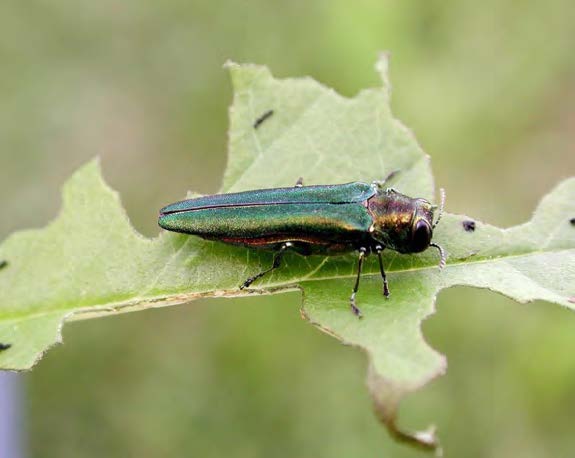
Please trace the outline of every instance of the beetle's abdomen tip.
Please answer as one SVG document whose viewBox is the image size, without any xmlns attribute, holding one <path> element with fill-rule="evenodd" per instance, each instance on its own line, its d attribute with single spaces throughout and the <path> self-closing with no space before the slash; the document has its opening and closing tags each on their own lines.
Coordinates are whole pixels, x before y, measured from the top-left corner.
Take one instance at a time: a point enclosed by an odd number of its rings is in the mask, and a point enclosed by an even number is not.
<svg viewBox="0 0 575 458">
<path fill-rule="evenodd" d="M 161 212 L 160 215 L 158 217 L 158 224 L 161 228 L 166 229 L 168 229 L 165 224 L 164 216 Z"/>
<path fill-rule="evenodd" d="M 172 231 L 176 229 L 176 224 L 175 226 L 174 221 L 173 214 L 167 213 L 163 211 L 165 209 L 161 209 L 159 213 L 158 220 L 158 225 L 162 228 L 168 230 L 172 230 Z"/>
</svg>

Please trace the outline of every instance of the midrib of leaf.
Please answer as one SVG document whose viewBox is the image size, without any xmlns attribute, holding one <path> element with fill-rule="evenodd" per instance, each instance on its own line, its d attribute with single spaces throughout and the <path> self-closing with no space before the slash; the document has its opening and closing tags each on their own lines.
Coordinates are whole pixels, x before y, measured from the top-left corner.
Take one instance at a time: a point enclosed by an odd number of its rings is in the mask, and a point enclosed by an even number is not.
<svg viewBox="0 0 575 458">
<path fill-rule="evenodd" d="M 96 304 L 76 309 L 69 307 L 49 309 L 41 312 L 4 315 L 2 322 L 8 322 L 39 318 L 56 313 L 64 313 L 73 315 L 73 320 L 92 318 L 93 312 L 112 313 L 119 313 L 122 309 L 143 308 L 150 306 L 158 307 L 190 302 L 199 298 L 228 297 L 241 297 L 256 294 L 261 295 L 283 293 L 297 290 L 297 282 L 317 282 L 331 280 L 355 279 L 356 274 L 316 275 L 331 258 L 326 255 L 313 271 L 301 277 L 297 277 L 290 281 L 269 281 L 260 287 L 253 285 L 250 291 L 243 292 L 237 289 L 208 289 L 191 293 L 181 293 L 151 296 L 141 294 L 125 301 L 111 302 L 107 301 L 103 304 Z M 528 250 L 518 253 L 493 257 L 484 257 L 473 255 L 472 260 L 458 261 L 448 261 L 443 271 L 446 275 L 450 272 L 448 268 L 469 265 L 487 264 L 512 259 L 543 255 L 553 253 L 575 253 L 575 249 L 560 248 L 545 250 Z M 432 265 L 395 269 L 385 269 L 390 277 L 390 283 L 393 282 L 391 274 L 413 273 L 417 272 L 432 271 L 438 269 L 437 263 Z M 366 264 L 361 277 L 380 277 L 379 267 Z M 183 249 L 187 243 L 186 241 L 179 250 Z M 530 280 L 535 281 L 530 277 L 526 277 Z"/>
</svg>

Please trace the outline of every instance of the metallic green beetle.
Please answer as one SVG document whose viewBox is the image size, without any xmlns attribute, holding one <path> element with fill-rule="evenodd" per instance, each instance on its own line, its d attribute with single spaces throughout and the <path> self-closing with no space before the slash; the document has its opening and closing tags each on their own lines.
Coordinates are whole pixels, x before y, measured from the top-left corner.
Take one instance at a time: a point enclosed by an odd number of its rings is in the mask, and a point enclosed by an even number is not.
<svg viewBox="0 0 575 458">
<path fill-rule="evenodd" d="M 389 297 L 389 289 L 381 255 L 382 251 L 386 248 L 403 253 L 419 253 L 431 246 L 439 250 L 441 269 L 445 264 L 445 252 L 439 245 L 431 242 L 433 230 L 441 218 L 444 199 L 444 194 L 442 189 L 442 201 L 437 221 L 433 221 L 435 206 L 423 198 L 411 198 L 383 185 L 394 173 L 385 180 L 369 183 L 357 182 L 335 185 L 303 186 L 301 178 L 294 187 L 265 189 L 207 196 L 181 201 L 160 209 L 159 225 L 166 230 L 196 235 L 206 239 L 255 248 L 262 248 L 275 251 L 272 267 L 247 279 L 239 288 L 247 288 L 255 281 L 280 266 L 282 257 L 286 250 L 292 250 L 304 256 L 317 254 L 334 255 L 355 251 L 359 252 L 357 276 L 350 299 L 352 312 L 361 317 L 361 313 L 355 302 L 364 258 L 372 252 L 377 254 L 383 283 L 383 295 Z"/>
</svg>

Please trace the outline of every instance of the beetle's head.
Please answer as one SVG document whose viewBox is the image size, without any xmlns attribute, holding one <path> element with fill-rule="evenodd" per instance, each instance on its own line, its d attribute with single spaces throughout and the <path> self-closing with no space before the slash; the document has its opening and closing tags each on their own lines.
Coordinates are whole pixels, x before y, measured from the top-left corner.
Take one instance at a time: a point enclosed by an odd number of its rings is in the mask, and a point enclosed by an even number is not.
<svg viewBox="0 0 575 458">
<path fill-rule="evenodd" d="M 418 253 L 424 251 L 430 246 L 434 228 L 433 217 L 435 206 L 423 198 L 411 198 L 392 189 L 378 191 L 367 203 L 368 209 L 373 218 L 373 223 L 370 229 L 373 239 L 382 243 L 383 246 L 402 253 Z"/>
</svg>

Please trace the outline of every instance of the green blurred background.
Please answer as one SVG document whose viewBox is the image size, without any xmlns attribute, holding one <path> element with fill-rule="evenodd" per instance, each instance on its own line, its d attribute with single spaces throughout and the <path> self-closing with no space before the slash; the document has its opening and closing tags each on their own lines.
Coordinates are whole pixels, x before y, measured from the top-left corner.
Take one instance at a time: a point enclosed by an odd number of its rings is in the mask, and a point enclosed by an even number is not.
<svg viewBox="0 0 575 458">
<path fill-rule="evenodd" d="M 268 64 L 277 77 L 309 75 L 347 95 L 380 83 L 373 67 L 378 50 L 392 52 L 393 109 L 397 117 L 413 129 L 432 161 L 438 185 L 447 189 L 447 209 L 506 226 L 526 221 L 540 197 L 563 178 L 575 174 L 575 6 L 571 0 L 527 1 L 390 1 L 211 1 L 192 0 L 140 1 L 4 0 L 0 6 L 0 204 L 0 238 L 19 228 L 43 226 L 55 216 L 60 206 L 60 186 L 77 167 L 99 154 L 107 181 L 118 190 L 137 229 L 149 236 L 157 234 L 156 209 L 184 195 L 188 189 L 205 193 L 217 191 L 226 162 L 227 110 L 233 93 L 222 65 L 227 59 Z M 65 345 L 51 351 L 32 372 L 24 376 L 27 449 L 31 457 L 157 457 L 161 456 L 242 457 L 419 457 L 425 454 L 394 443 L 375 420 L 364 384 L 365 356 L 318 332 L 299 318 L 299 294 L 251 299 L 198 301 L 184 306 L 70 324 L 64 328 Z M 412 428 L 437 424 L 447 457 L 572 456 L 575 446 L 575 314 L 541 302 L 523 306 L 489 292 L 459 288 L 440 293 L 437 313 L 423 325 L 426 338 L 449 359 L 449 372 L 402 404 L 401 423 Z"/>
</svg>

